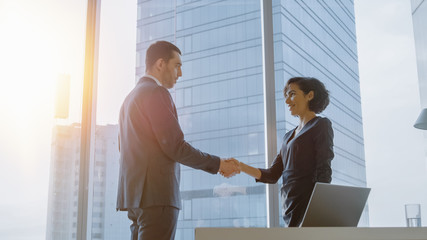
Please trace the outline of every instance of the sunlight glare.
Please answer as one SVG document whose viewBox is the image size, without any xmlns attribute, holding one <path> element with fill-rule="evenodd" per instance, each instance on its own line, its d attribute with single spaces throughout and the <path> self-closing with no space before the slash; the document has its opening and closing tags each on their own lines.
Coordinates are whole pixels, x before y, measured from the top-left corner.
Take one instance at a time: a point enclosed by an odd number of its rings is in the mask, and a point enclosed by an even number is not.
<svg viewBox="0 0 427 240">
<path fill-rule="evenodd" d="M 52 36 L 49 27 L 45 22 L 43 18 L 35 15 L 34 9 L 27 9 L 31 6 L 23 7 L 8 1 L 7 10 L 2 17 L 1 28 L 3 35 L 0 46 L 0 64 L 5 67 L 0 73 L 1 84 L 0 95 L 0 109 L 2 113 L 0 128 L 2 133 L 1 140 L 4 148 L 10 155 L 22 160 L 18 163 L 25 169 L 33 169 L 37 161 L 34 161 L 38 154 L 41 142 L 50 144 L 53 109 L 53 98 L 57 65 L 55 61 L 58 57 L 55 51 L 58 47 Z"/>
</svg>

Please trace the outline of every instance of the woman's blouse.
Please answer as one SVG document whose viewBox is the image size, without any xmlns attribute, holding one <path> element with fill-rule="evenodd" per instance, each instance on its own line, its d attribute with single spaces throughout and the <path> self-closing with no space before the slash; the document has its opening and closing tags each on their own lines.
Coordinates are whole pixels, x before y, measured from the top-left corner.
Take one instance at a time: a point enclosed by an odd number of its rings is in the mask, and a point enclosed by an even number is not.
<svg viewBox="0 0 427 240">
<path fill-rule="evenodd" d="M 334 136 L 331 121 L 327 118 L 319 117 L 315 117 L 308 122 L 298 134 L 289 140 L 294 133 L 296 128 L 286 133 L 283 139 L 282 148 L 269 169 L 261 169 L 261 177 L 258 181 L 266 183 L 276 183 L 281 176 L 283 183 L 281 189 L 281 193 L 283 209 L 282 214 L 287 225 L 290 226 L 298 226 L 301 222 L 315 183 L 320 182 L 331 183 L 332 177 L 331 162 L 334 156 L 333 149 L 333 138 Z"/>
</svg>

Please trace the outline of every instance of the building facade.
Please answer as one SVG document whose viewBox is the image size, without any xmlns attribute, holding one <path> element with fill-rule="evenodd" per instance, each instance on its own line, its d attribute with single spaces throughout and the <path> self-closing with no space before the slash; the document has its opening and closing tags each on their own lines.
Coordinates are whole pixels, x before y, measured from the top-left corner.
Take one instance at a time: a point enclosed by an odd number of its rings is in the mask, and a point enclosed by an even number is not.
<svg viewBox="0 0 427 240">
<path fill-rule="evenodd" d="M 46 240 L 71 240 L 76 239 L 77 227 L 77 213 L 79 178 L 80 141 L 81 129 L 80 124 L 76 123 L 71 125 L 56 125 L 53 130 L 51 164 L 48 203 L 47 225 Z M 95 149 L 94 158 L 90 165 L 91 170 L 90 179 L 88 225 L 90 228 L 90 239 L 97 240 L 110 240 L 121 239 L 125 237 L 129 238 L 129 222 L 125 213 L 115 211 L 116 204 L 117 184 L 119 164 L 118 141 L 118 125 L 107 125 L 105 126 L 96 126 L 95 137 Z"/>
<path fill-rule="evenodd" d="M 427 2 L 420 0 L 411 0 L 412 14 L 414 33 L 415 46 L 416 50 L 417 64 L 418 78 L 419 82 L 420 96 L 421 108 L 427 108 L 427 23 Z"/>
<path fill-rule="evenodd" d="M 232 157 L 256 167 L 265 167 L 264 124 L 261 12 L 259 0 L 237 1 L 179 0 L 160 0 L 152 1 L 138 0 L 137 42 L 137 79 L 145 74 L 145 52 L 149 45 L 158 40 L 167 40 L 175 43 L 182 51 L 183 75 L 171 92 L 175 99 L 181 125 L 187 141 L 201 150 L 224 157 Z M 333 183 L 366 187 L 366 180 L 357 49 L 355 30 L 354 6 L 352 1 L 315 1 L 273 0 L 273 15 L 275 78 L 276 99 L 277 143 L 279 147 L 285 133 L 295 127 L 299 121 L 287 112 L 283 96 L 284 83 L 292 76 L 313 76 L 323 81 L 331 94 L 331 103 L 322 115 L 331 119 L 335 133 L 335 158 L 333 162 Z M 177 239 L 193 239 L 194 227 L 265 227 L 267 221 L 265 185 L 255 182 L 252 178 L 242 174 L 230 179 L 226 179 L 182 166 L 181 189 L 183 205 L 178 224 Z M 368 225 L 367 209 L 360 225 Z"/>
<path fill-rule="evenodd" d="M 176 104 L 182 129 L 188 142 L 201 150 L 223 157 L 233 157 L 255 167 L 265 167 L 264 113 L 261 12 L 260 0 L 138 0 L 136 78 L 143 76 L 145 71 L 144 59 L 146 50 L 150 44 L 158 40 L 166 40 L 175 43 L 182 51 L 183 75 L 171 92 Z M 333 183 L 366 187 L 366 181 L 362 123 L 353 1 L 318 1 L 272 0 L 273 10 L 275 92 L 276 110 L 277 147 L 281 147 L 283 134 L 296 126 L 299 120 L 291 116 L 286 109 L 283 94 L 284 83 L 292 76 L 313 76 L 324 82 L 331 94 L 331 103 L 322 115 L 332 120 L 335 136 L 335 157 L 333 161 Z M 266 185 L 256 182 L 249 176 L 241 174 L 229 179 L 181 166 L 181 186 L 182 208 L 180 212 L 176 239 L 189 240 L 194 239 L 194 227 L 267 227 Z M 116 125 L 96 126 L 94 159 L 91 163 L 89 218 L 91 239 L 129 239 L 129 222 L 125 212 L 115 212 L 119 163 Z M 80 124 L 68 126 L 56 126 L 54 130 L 50 179 L 47 233 L 47 239 L 75 239 L 77 219 L 77 202 L 80 150 Z M 368 225 L 367 209 L 360 225 Z"/>
<path fill-rule="evenodd" d="M 79 176 L 80 142 L 80 133 L 81 129 L 79 123 L 68 126 L 57 125 L 53 128 L 52 139 L 50 174 L 49 181 L 48 204 L 46 240 L 62 239 L 67 240 L 76 239 L 77 225 L 78 180 Z"/>
</svg>

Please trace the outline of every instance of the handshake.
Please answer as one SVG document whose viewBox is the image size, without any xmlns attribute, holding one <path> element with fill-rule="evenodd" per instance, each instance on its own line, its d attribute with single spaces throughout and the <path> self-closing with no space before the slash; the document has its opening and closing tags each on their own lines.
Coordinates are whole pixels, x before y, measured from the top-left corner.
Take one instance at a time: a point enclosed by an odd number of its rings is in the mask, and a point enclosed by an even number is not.
<svg viewBox="0 0 427 240">
<path fill-rule="evenodd" d="M 241 163 L 237 160 L 233 158 L 230 158 L 226 159 L 221 159 L 220 161 L 220 165 L 218 173 L 227 178 L 228 178 L 240 173 L 241 169 Z"/>
</svg>

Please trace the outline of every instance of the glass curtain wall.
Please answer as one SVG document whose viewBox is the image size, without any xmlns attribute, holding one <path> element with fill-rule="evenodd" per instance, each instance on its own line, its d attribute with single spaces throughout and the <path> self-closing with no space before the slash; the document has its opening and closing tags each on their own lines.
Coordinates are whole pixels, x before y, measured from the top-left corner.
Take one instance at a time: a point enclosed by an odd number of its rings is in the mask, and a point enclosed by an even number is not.
<svg viewBox="0 0 427 240">
<path fill-rule="evenodd" d="M 175 43 L 182 51 L 183 75 L 171 91 L 178 111 L 179 120 L 187 141 L 200 150 L 223 157 L 233 157 L 255 167 L 265 168 L 264 111 L 261 20 L 260 0 L 232 1 L 150 0 L 127 0 L 120 4 L 112 0 L 102 0 L 101 11 L 97 81 L 95 87 L 96 117 L 89 173 L 89 209 L 87 218 L 89 239 L 128 239 L 130 234 L 126 212 L 115 212 L 119 162 L 118 143 L 118 113 L 123 99 L 145 72 L 145 52 L 149 45 L 159 40 L 165 40 Z M 335 133 L 335 158 L 333 162 L 333 182 L 339 184 L 366 186 L 363 141 L 353 3 L 349 2 L 287 1 L 272 0 L 273 13 L 275 93 L 277 129 L 277 150 L 281 146 L 283 134 L 297 126 L 298 120 L 289 114 L 284 103 L 283 92 L 284 83 L 292 76 L 313 76 L 323 81 L 331 93 L 331 104 L 322 115 L 331 118 Z M 243 173 L 227 180 L 219 175 L 213 175 L 181 165 L 181 185 L 182 207 L 180 212 L 176 239 L 194 239 L 194 228 L 199 227 L 267 227 L 266 186 Z M 71 152 L 78 152 L 80 138 L 78 134 L 66 142 L 76 143 Z M 67 184 L 78 186 L 78 179 L 69 179 Z M 77 202 L 71 202 L 69 209 L 77 209 Z M 79 123 L 70 124 L 69 129 L 79 128 Z M 68 224 L 75 228 L 77 222 L 70 220 Z M 71 174 L 68 165 L 61 170 Z"/>
<path fill-rule="evenodd" d="M 172 91 L 176 105 L 181 126 L 187 141 L 200 150 L 223 157 L 234 157 L 253 166 L 264 167 L 264 125 L 261 34 L 260 7 L 260 0 L 240 1 L 182 1 L 164 0 L 162 1 L 138 1 L 137 66 L 137 78 L 141 77 L 145 70 L 144 60 L 146 50 L 150 44 L 158 40 L 166 40 L 174 43 L 182 50 L 183 74 Z M 195 227 L 266 227 L 266 216 L 265 185 L 256 184 L 253 178 L 243 174 L 226 180 L 219 175 L 212 175 L 182 165 L 181 182 L 182 209 L 180 213 L 176 239 L 193 239 Z"/>
<path fill-rule="evenodd" d="M 58 53 L 57 59 L 59 67 L 53 71 L 58 71 L 55 85 L 54 96 L 54 120 L 52 130 L 48 197 L 46 231 L 46 239 L 51 240 L 62 239 L 66 240 L 76 239 L 77 235 L 78 213 L 78 202 L 81 149 L 81 127 L 85 48 L 86 13 L 87 9 L 87 1 L 67 1 L 60 4 L 51 4 L 50 7 L 55 9 L 57 16 L 58 26 L 54 33 L 58 35 L 56 41 L 60 42 L 61 46 L 51 46 L 62 50 Z M 67 32 L 63 32 L 65 28 Z"/>
<path fill-rule="evenodd" d="M 103 0 L 101 5 L 97 6 L 101 14 L 98 24 L 98 41 L 95 45 L 94 70 L 94 85 L 93 98 L 95 108 L 92 117 L 95 122 L 90 144 L 90 151 L 88 197 L 88 209 L 86 217 L 87 239 L 130 239 L 129 228 L 129 222 L 125 212 L 115 212 L 116 201 L 119 157 L 118 148 L 118 132 L 117 127 L 119 108 L 126 94 L 131 90 L 135 83 L 136 23 L 137 6 L 136 1 L 119 1 Z M 72 56 L 77 55 L 79 68 L 69 70 L 70 74 L 59 75 L 55 110 L 56 124 L 53 129 L 48 211 L 46 239 L 61 239 L 65 240 L 80 239 L 77 230 L 82 221 L 78 219 L 79 204 L 78 199 L 79 193 L 81 158 L 82 100 L 85 52 L 85 32 L 88 1 L 73 2 L 63 6 L 73 18 L 68 20 L 74 27 L 68 29 L 81 40 L 73 42 L 67 48 L 80 50 L 73 52 Z M 76 28 L 77 23 L 81 23 L 80 28 Z M 116 18 L 119 13 L 122 17 Z M 119 33 L 122 37 L 117 37 Z"/>
<path fill-rule="evenodd" d="M 291 116 L 284 101 L 283 90 L 285 83 L 289 78 L 297 76 L 315 77 L 322 81 L 330 92 L 330 103 L 326 110 L 319 115 L 328 117 L 332 122 L 334 133 L 334 149 L 335 155 L 332 165 L 333 170 L 332 183 L 345 185 L 366 186 L 366 178 L 363 133 L 358 66 L 357 48 L 355 31 L 354 6 L 353 1 L 315 1 L 273 0 L 273 19 L 276 92 L 278 150 L 281 145 L 284 134 L 297 126 L 299 121 L 296 117 Z M 364 227 L 368 225 L 367 208 L 359 224 Z M 280 217 L 282 226 L 284 220 Z"/>
<path fill-rule="evenodd" d="M 130 239 L 130 222 L 127 217 L 127 212 L 116 211 L 116 206 L 119 166 L 118 135 L 118 128 L 119 110 L 124 99 L 136 84 L 135 73 L 136 39 L 137 1 L 131 0 L 117 1 L 113 0 L 102 0 L 100 6 L 98 70 L 95 88 L 96 114 L 96 120 L 92 148 L 93 153 L 90 160 L 89 183 L 91 190 L 89 194 L 89 208 L 87 217 L 88 233 L 88 239 L 101 240 Z"/>
</svg>

